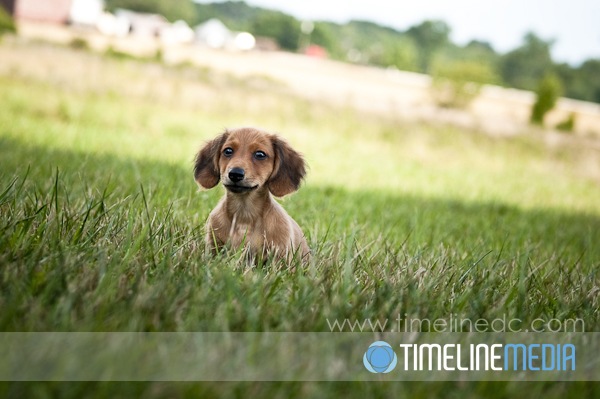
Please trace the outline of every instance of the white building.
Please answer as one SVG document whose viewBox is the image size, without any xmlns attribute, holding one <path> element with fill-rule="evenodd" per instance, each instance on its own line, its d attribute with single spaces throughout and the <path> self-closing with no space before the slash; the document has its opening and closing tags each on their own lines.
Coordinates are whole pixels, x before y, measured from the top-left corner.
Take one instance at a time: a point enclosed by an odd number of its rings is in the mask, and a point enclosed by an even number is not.
<svg viewBox="0 0 600 399">
<path fill-rule="evenodd" d="M 92 26 L 96 26 L 103 14 L 105 5 L 104 0 L 72 0 L 69 15 L 69 22 L 76 25 Z"/>
<path fill-rule="evenodd" d="M 184 20 L 178 20 L 169 26 L 165 28 L 161 31 L 160 36 L 162 43 L 167 45 L 186 44 L 194 42 L 195 33 Z"/>
<path fill-rule="evenodd" d="M 152 37 L 156 38 L 160 37 L 161 31 L 170 25 L 166 18 L 159 14 L 141 13 L 123 9 L 118 9 L 114 11 L 119 26 L 123 26 L 127 25 L 129 34 L 135 36 L 145 38 L 150 38 Z"/>
<path fill-rule="evenodd" d="M 236 32 L 230 31 L 219 19 L 211 19 L 197 26 L 194 28 L 196 41 L 213 49 L 242 50 L 250 50 L 254 48 L 256 43 L 254 36 L 247 32 Z"/>
</svg>

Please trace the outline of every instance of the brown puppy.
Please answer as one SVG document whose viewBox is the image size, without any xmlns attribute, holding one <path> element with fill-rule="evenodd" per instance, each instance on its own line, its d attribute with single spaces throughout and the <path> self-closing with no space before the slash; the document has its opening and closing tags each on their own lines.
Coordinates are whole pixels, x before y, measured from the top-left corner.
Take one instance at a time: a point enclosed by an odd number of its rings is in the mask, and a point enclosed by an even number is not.
<svg viewBox="0 0 600 399">
<path fill-rule="evenodd" d="M 196 181 L 200 186 L 209 189 L 217 185 L 221 179 L 227 193 L 209 215 L 206 228 L 206 243 L 214 253 L 225 245 L 235 248 L 245 247 L 251 259 L 261 261 L 271 255 L 289 260 L 295 256 L 306 261 L 310 253 L 308 245 L 300 227 L 271 196 L 282 197 L 297 190 L 306 173 L 304 159 L 284 141 L 277 136 L 252 128 L 241 128 L 226 131 L 205 145 L 196 156 L 194 172 Z"/>
</svg>

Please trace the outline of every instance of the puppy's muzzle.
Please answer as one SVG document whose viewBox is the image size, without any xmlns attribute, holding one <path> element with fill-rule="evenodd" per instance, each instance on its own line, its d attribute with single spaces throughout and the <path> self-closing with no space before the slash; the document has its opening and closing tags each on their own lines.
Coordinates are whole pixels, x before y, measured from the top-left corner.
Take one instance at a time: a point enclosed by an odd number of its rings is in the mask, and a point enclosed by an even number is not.
<svg viewBox="0 0 600 399">
<path fill-rule="evenodd" d="M 243 183 L 246 177 L 244 169 L 237 167 L 233 167 L 228 173 L 229 184 L 224 184 L 225 188 L 230 191 L 234 193 L 245 193 L 256 189 L 259 185 L 251 186 L 247 185 Z"/>
</svg>

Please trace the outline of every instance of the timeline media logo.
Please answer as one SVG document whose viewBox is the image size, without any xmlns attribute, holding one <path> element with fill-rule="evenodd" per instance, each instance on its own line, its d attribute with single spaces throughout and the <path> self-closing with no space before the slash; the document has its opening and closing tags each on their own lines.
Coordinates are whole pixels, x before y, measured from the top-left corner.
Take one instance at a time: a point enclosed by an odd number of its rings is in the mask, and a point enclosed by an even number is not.
<svg viewBox="0 0 600 399">
<path fill-rule="evenodd" d="M 396 354 L 390 345 L 384 341 L 376 341 L 369 346 L 363 357 L 363 362 L 366 369 L 372 373 L 389 373 L 396 367 L 398 359 Z"/>
</svg>

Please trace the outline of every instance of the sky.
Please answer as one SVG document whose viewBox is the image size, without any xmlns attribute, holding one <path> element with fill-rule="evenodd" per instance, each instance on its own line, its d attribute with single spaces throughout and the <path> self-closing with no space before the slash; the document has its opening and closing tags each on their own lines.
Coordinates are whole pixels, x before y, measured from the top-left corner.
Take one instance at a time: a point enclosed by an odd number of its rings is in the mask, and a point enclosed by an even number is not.
<svg viewBox="0 0 600 399">
<path fill-rule="evenodd" d="M 396 0 L 246 0 L 247 4 L 284 11 L 300 19 L 317 20 L 325 20 L 342 23 L 354 19 L 368 20 L 400 30 L 404 30 L 427 19 L 439 19 L 445 21 L 451 28 L 451 39 L 458 44 L 465 44 L 474 39 L 486 41 L 492 44 L 496 51 L 504 53 L 519 46 L 525 34 L 531 30 L 544 40 L 554 40 L 552 51 L 553 59 L 558 62 L 566 62 L 576 65 L 590 58 L 600 58 L 600 0 L 507 0 L 503 1 L 481 0 L 414 0 L 410 1 Z M 212 2 L 208 0 L 199 0 L 204 3 Z"/>
</svg>

